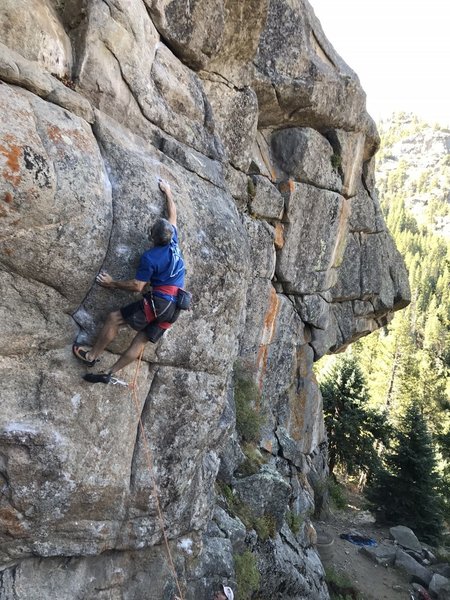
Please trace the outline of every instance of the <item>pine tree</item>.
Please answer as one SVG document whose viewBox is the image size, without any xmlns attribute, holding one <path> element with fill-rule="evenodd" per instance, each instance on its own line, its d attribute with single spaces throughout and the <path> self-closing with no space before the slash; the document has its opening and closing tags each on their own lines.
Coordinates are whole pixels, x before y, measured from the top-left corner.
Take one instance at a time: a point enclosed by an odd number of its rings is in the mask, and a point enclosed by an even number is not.
<svg viewBox="0 0 450 600">
<path fill-rule="evenodd" d="M 412 403 L 407 409 L 397 433 L 395 449 L 384 456 L 384 468 L 378 472 L 367 494 L 369 499 L 381 510 L 389 523 L 405 525 L 413 529 L 418 536 L 425 541 L 436 542 L 439 538 L 442 528 L 442 519 L 439 500 L 437 495 L 441 482 L 436 470 L 436 460 L 431 438 L 425 420 L 417 403 Z"/>
<path fill-rule="evenodd" d="M 379 458 L 375 448 L 376 441 L 386 442 L 390 431 L 383 414 L 369 409 L 367 405 L 368 397 L 366 383 L 356 360 L 351 356 L 341 356 L 336 362 L 320 384 L 323 400 L 325 423 L 328 435 L 329 467 L 330 473 L 334 474 L 337 465 L 349 474 L 354 474 L 361 471 L 370 472 L 378 465 Z"/>
</svg>

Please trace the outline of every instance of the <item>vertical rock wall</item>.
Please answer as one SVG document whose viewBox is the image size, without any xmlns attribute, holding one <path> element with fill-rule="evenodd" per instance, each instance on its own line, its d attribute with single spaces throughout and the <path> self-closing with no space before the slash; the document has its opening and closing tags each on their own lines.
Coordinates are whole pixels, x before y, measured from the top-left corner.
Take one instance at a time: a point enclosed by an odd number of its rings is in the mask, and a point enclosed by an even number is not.
<svg viewBox="0 0 450 600">
<path fill-rule="evenodd" d="M 250 549 L 262 580 L 261 598 L 328 598 L 322 568 L 314 548 L 314 531 L 309 520 L 325 477 L 325 440 L 319 391 L 312 370 L 313 361 L 384 324 L 410 298 L 405 268 L 384 223 L 374 190 L 373 156 L 379 142 L 357 77 L 331 47 L 307 0 L 5 0 L 0 8 L 0 315 L 1 416 L 0 425 L 0 600 L 173 599 L 177 589 L 165 555 L 153 488 L 155 478 L 177 572 L 186 600 L 207 598 L 220 581 L 236 585 L 235 557 Z M 93 283 L 101 267 L 117 278 L 132 278 L 140 253 L 148 247 L 148 228 L 165 207 L 157 177 L 170 181 L 179 210 L 179 229 L 195 303 L 156 348 L 148 346 L 137 379 L 137 406 L 127 388 L 90 386 L 81 380 L 84 370 L 71 355 L 72 340 L 91 342 L 108 311 L 132 300 L 129 294 L 104 290 Z M 236 431 L 234 394 L 242 369 L 259 390 L 253 408 L 262 421 L 258 440 L 246 448 Z M 107 368 L 133 336 L 123 330 L 102 359 Z M 155 466 L 149 472 L 144 441 L 137 428 L 141 416 Z M 256 453 L 258 465 L 247 471 L 244 451 Z M 267 537 L 249 522 L 270 525 Z M 244 507 L 249 519 L 244 525 L 235 506 Z M 133 379 L 134 365 L 123 372 L 126 379 Z"/>
</svg>

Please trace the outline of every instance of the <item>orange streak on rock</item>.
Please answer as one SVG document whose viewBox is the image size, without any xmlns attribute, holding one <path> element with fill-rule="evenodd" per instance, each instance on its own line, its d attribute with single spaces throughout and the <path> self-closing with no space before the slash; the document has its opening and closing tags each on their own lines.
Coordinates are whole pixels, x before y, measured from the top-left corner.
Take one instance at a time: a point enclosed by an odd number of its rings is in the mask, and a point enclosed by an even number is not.
<svg viewBox="0 0 450 600">
<path fill-rule="evenodd" d="M 260 443 L 260 447 L 261 447 L 267 451 L 267 452 L 272 453 L 273 449 L 273 444 L 271 440 L 262 440 Z"/>
<path fill-rule="evenodd" d="M 47 127 L 47 132 L 49 137 L 53 142 L 57 143 L 61 141 L 62 137 L 61 130 L 57 127 L 53 125 Z"/>
<path fill-rule="evenodd" d="M 286 181 L 284 181 L 279 184 L 278 188 L 281 193 L 289 193 L 291 194 L 295 192 L 295 181 L 291 178 L 290 178 Z"/>
<path fill-rule="evenodd" d="M 307 386 L 303 386 L 301 390 L 292 396 L 290 400 L 291 420 L 288 430 L 290 435 L 294 440 L 299 441 L 306 435 L 305 424 L 305 417 L 308 399 L 308 395 Z M 309 371 L 309 365 L 307 355 L 303 349 L 300 349 L 297 353 L 297 376 L 303 380 L 315 377 Z"/>
<path fill-rule="evenodd" d="M 271 288 L 270 292 L 269 305 L 264 318 L 263 329 L 261 338 L 261 342 L 256 361 L 257 371 L 257 383 L 260 391 L 261 391 L 267 366 L 269 348 L 273 338 L 275 330 L 276 319 L 279 311 L 279 299 L 274 288 Z"/>
<path fill-rule="evenodd" d="M 12 143 L 14 138 L 9 135 L 4 137 L 5 145 L 0 145 L 0 152 L 7 160 L 5 169 L 3 171 L 3 176 L 5 180 L 16 186 L 20 183 L 21 178 L 19 174 L 20 172 L 20 164 L 19 160 L 22 154 L 22 148 L 16 144 Z"/>
<path fill-rule="evenodd" d="M 27 537 L 27 532 L 24 526 L 20 521 L 17 511 L 8 507 L 4 507 L 0 509 L 0 529 L 8 535 L 19 538 Z"/>
<path fill-rule="evenodd" d="M 47 128 L 47 132 L 49 137 L 59 148 L 61 154 L 65 148 L 72 143 L 76 147 L 83 151 L 89 151 L 90 149 L 88 137 L 84 131 L 73 129 L 69 131 L 65 131 L 54 125 L 49 125 Z"/>
<path fill-rule="evenodd" d="M 275 229 L 274 244 L 275 246 L 278 250 L 283 248 L 285 240 L 284 239 L 284 227 L 282 223 L 278 223 L 275 225 Z"/>
</svg>

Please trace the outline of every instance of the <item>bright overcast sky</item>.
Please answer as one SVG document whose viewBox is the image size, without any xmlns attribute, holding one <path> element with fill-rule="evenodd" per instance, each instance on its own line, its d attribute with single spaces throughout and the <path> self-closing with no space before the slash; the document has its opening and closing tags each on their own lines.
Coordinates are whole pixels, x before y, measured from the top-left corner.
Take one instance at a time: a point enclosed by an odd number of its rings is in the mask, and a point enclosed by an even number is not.
<svg viewBox="0 0 450 600">
<path fill-rule="evenodd" d="M 450 0 L 310 0 L 315 12 L 321 23 L 326 36 L 340 55 L 358 75 L 366 93 L 368 110 L 375 120 L 388 116 L 395 111 L 413 112 L 433 124 L 450 125 Z"/>
</svg>

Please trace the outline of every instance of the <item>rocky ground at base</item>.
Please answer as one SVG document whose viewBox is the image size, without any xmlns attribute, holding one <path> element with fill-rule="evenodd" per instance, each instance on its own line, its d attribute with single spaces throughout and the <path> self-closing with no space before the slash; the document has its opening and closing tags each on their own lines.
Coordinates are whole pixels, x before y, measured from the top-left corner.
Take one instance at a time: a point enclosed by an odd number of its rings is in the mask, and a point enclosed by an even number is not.
<svg viewBox="0 0 450 600">
<path fill-rule="evenodd" d="M 320 552 L 322 562 L 327 572 L 331 570 L 338 575 L 346 575 L 355 589 L 359 591 L 364 600 L 410 600 L 409 579 L 407 575 L 402 573 L 393 567 L 387 567 L 375 564 L 372 560 L 361 553 L 358 546 L 339 537 L 343 533 L 359 532 L 362 536 L 374 538 L 379 544 L 389 538 L 389 529 L 379 528 L 372 523 L 364 523 L 358 522 L 358 512 L 340 511 L 332 515 L 329 520 L 317 522 L 316 526 L 318 533 L 324 532 L 333 537 L 333 544 L 324 551 Z"/>
<path fill-rule="evenodd" d="M 327 520 L 315 521 L 318 538 L 318 547 L 322 562 L 331 579 L 347 580 L 351 586 L 343 597 L 358 600 L 410 600 L 414 598 L 431 598 L 442 597 L 431 594 L 427 596 L 427 592 L 418 584 L 413 584 L 411 576 L 393 565 L 395 553 L 401 551 L 399 546 L 393 539 L 388 527 L 380 526 L 369 512 L 363 509 L 360 497 L 352 495 L 346 509 L 342 510 L 333 509 Z M 376 540 L 377 546 L 367 552 L 357 545 L 345 539 L 340 538 L 341 534 L 348 534 Z M 387 558 L 375 559 L 375 550 Z"/>
</svg>

